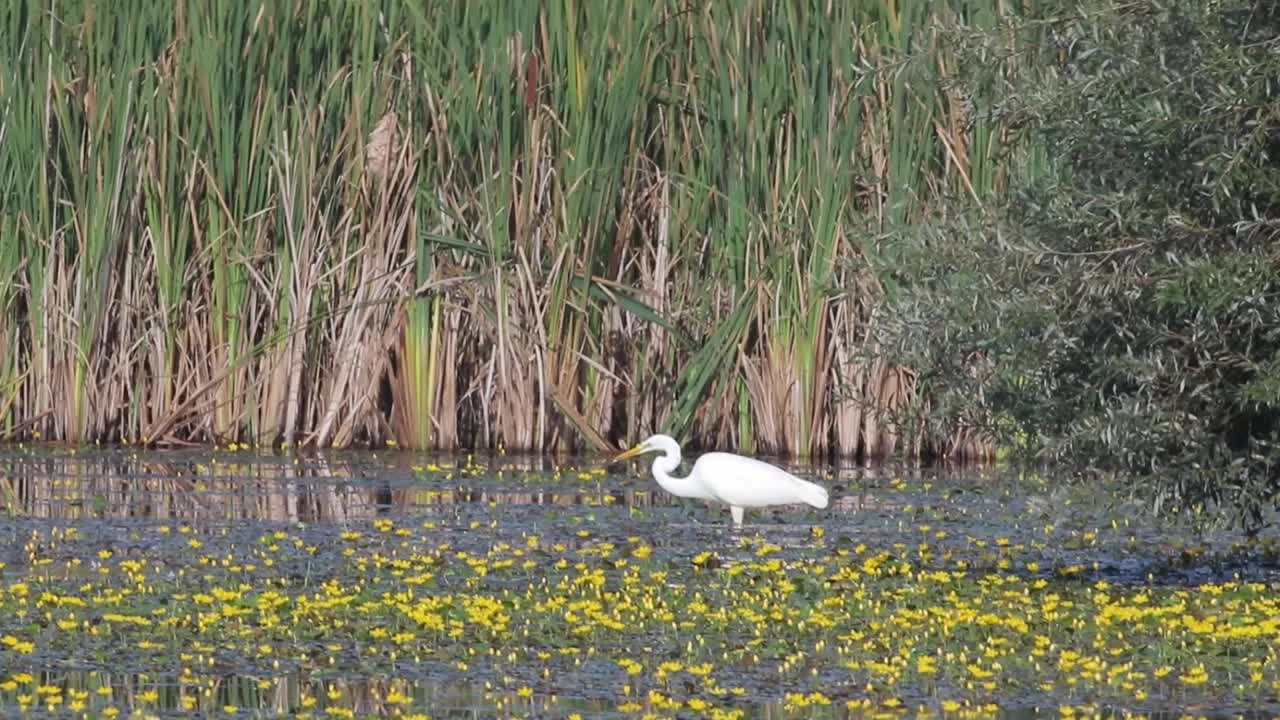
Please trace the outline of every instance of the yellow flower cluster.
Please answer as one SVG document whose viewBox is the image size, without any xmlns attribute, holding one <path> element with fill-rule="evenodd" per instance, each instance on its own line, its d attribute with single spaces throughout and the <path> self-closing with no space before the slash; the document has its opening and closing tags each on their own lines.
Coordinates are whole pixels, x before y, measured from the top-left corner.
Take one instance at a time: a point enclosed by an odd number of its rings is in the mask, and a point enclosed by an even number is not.
<svg viewBox="0 0 1280 720">
<path fill-rule="evenodd" d="M 1099 582 L 1087 563 L 1055 563 L 1051 555 L 1006 539 L 955 539 L 970 551 L 963 559 L 929 526 L 877 547 L 837 542 L 826 532 L 805 532 L 799 544 L 746 536 L 712 551 L 696 551 L 655 537 L 614 535 L 607 527 L 550 526 L 535 534 L 439 515 L 417 525 L 382 517 L 344 527 L 274 529 L 247 543 L 233 533 L 184 526 L 155 528 L 142 553 L 110 552 L 65 529 L 35 533 L 24 562 L 7 569 L 0 596 L 0 712 L 39 710 L 97 717 L 168 711 L 226 714 L 275 712 L 317 717 L 381 715 L 411 717 L 451 701 L 438 687 L 469 688 L 503 716 L 612 712 L 641 716 L 736 717 L 768 704 L 783 714 L 990 717 L 1001 698 L 1088 698 L 1116 710 L 1224 702 L 1239 704 L 1280 695 L 1280 591 L 1267 583 L 1232 581 L 1189 587 Z M 56 657 L 78 657 L 99 667 L 79 674 L 47 672 Z M 1081 706 L 1063 703 L 1063 716 L 1082 714 Z M 126 677 L 108 672 L 116 664 L 135 671 Z M 333 681 L 357 674 L 363 683 Z M 241 679 L 232 694 L 227 675 Z"/>
</svg>

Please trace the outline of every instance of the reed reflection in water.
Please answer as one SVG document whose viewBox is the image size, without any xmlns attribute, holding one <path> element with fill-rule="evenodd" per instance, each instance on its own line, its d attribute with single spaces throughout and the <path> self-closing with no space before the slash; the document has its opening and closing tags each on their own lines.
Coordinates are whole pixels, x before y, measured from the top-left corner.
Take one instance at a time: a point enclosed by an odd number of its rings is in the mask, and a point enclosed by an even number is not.
<svg viewBox="0 0 1280 720">
<path fill-rule="evenodd" d="M 149 674 L 74 670 L 18 673 L 23 682 L 12 688 L 0 687 L 0 706 L 29 713 L 32 709 L 55 712 L 57 708 L 75 706 L 88 716 L 108 717 L 110 709 L 133 708 L 169 715 L 198 712 L 205 715 L 287 717 L 303 712 L 330 717 L 401 717 L 406 710 L 429 709 L 434 715 L 488 716 L 496 706 L 541 714 L 575 712 L 592 714 L 607 711 L 613 705 L 603 700 L 563 698 L 553 694 L 540 694 L 524 697 L 507 690 L 489 689 L 461 678 L 441 682 L 402 678 L 352 678 L 337 676 L 308 680 L 296 675 L 259 678 L 243 674 L 159 678 Z"/>
<path fill-rule="evenodd" d="M 36 519 L 61 520 L 142 518 L 200 524 L 247 520 L 296 523 L 345 522 L 371 518 L 389 511 L 416 508 L 425 514 L 453 506 L 514 505 L 638 508 L 672 505 L 674 501 L 642 479 L 602 477 L 592 482 L 563 482 L 556 488 L 542 460 L 509 461 L 482 476 L 445 475 L 417 472 L 410 456 L 345 453 L 333 457 L 318 455 L 301 459 L 278 455 L 216 456 L 181 453 L 102 453 L 77 454 L 10 453 L 0 456 L 0 503 L 12 515 Z M 493 484 L 493 478 L 506 476 L 509 484 Z"/>
</svg>

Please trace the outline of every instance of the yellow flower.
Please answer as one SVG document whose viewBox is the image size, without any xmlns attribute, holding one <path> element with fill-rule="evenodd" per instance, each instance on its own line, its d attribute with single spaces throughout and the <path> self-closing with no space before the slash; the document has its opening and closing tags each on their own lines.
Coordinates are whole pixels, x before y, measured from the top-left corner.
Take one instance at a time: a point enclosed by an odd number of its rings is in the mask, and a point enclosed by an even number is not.
<svg viewBox="0 0 1280 720">
<path fill-rule="evenodd" d="M 1179 679 L 1185 684 L 1194 686 L 1205 684 L 1208 680 L 1207 672 L 1203 665 L 1197 665 L 1188 672 L 1179 676 Z"/>
</svg>

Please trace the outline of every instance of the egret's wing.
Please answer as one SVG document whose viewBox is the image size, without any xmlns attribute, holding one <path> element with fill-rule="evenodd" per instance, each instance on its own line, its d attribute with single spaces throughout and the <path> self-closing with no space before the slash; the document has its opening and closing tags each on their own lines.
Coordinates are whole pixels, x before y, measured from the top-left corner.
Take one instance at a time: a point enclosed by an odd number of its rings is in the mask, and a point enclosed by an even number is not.
<svg viewBox="0 0 1280 720">
<path fill-rule="evenodd" d="M 699 483 L 718 499 L 731 505 L 751 507 L 797 503 L 805 503 L 821 508 L 827 505 L 828 495 L 825 489 L 768 463 L 748 457 L 730 453 L 716 452 L 702 455 L 695 464 L 693 472 Z"/>
</svg>

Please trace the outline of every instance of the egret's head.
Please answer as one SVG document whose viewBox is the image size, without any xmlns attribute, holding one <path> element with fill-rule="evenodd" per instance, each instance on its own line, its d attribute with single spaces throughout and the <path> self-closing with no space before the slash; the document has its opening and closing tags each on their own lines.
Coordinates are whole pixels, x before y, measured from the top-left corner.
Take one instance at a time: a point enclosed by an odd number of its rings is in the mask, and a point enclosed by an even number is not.
<svg viewBox="0 0 1280 720">
<path fill-rule="evenodd" d="M 679 447 L 675 440 L 668 435 L 656 434 L 613 458 L 613 462 L 618 462 L 653 452 L 660 452 L 668 454 L 679 453 Z"/>
</svg>

